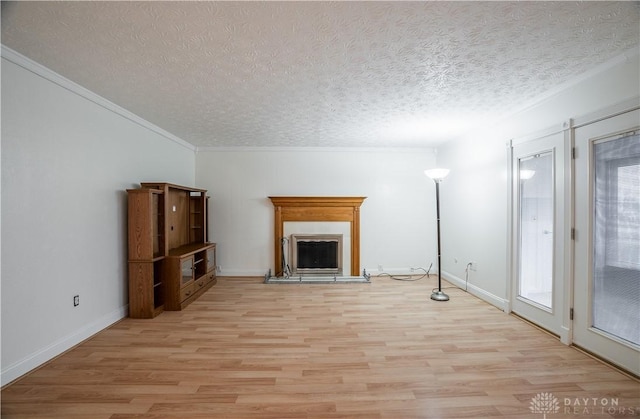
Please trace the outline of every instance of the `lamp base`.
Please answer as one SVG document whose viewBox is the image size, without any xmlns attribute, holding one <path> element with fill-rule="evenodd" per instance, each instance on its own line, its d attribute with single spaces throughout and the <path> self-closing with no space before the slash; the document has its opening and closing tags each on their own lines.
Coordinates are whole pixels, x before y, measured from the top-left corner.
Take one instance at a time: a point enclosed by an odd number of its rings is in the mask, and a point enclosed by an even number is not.
<svg viewBox="0 0 640 419">
<path fill-rule="evenodd" d="M 447 301 L 449 300 L 449 296 L 443 292 L 441 291 L 434 291 L 431 295 L 431 299 L 437 301 Z"/>
</svg>

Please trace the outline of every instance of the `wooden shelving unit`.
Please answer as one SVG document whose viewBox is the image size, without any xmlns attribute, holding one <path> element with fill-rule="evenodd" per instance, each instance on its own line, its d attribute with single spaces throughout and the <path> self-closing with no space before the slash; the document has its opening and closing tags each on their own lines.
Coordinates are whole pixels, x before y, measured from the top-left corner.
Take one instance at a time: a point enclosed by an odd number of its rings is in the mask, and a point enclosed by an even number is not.
<svg viewBox="0 0 640 419">
<path fill-rule="evenodd" d="M 208 202 L 206 190 L 167 183 L 141 183 L 141 188 L 128 190 L 128 249 L 129 271 L 129 316 L 135 318 L 153 318 L 165 310 L 181 310 L 216 283 L 216 244 L 208 242 L 207 222 Z"/>
</svg>

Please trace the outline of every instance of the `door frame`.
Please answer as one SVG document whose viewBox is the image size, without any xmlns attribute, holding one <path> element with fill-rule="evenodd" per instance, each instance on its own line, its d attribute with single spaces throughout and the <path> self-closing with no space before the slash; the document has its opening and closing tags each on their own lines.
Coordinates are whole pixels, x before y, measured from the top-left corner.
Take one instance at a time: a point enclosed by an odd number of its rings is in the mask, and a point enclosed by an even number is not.
<svg viewBox="0 0 640 419">
<path fill-rule="evenodd" d="M 513 301 L 516 268 L 514 246 L 514 231 L 517 221 L 514 216 L 514 188 L 513 147 L 520 144 L 563 132 L 565 157 L 564 176 L 565 199 L 564 222 L 564 242 L 563 251 L 565 255 L 563 269 L 565 281 L 563 290 L 564 294 L 563 303 L 563 311 L 560 341 L 567 345 L 572 345 L 574 332 L 573 317 L 575 285 L 576 281 L 574 267 L 576 257 L 574 236 L 575 230 L 576 191 L 575 186 L 575 130 L 580 127 L 611 118 L 629 112 L 640 109 L 640 97 L 634 97 L 575 118 L 568 119 L 561 123 L 528 135 L 509 140 L 506 144 L 507 172 L 507 200 L 508 214 L 507 237 L 507 258 L 506 275 L 507 279 L 505 312 L 513 313 Z"/>
<path fill-rule="evenodd" d="M 574 124 L 574 141 L 576 146 L 583 145 L 589 149 L 578 149 L 579 154 L 586 152 L 586 156 L 577 156 L 581 158 L 586 157 L 588 161 L 583 160 L 581 164 L 588 166 L 587 170 L 589 174 L 586 187 L 586 195 L 589 200 L 586 221 L 587 225 L 581 225 L 584 229 L 577 232 L 582 247 L 587 246 L 588 259 L 586 271 L 588 278 L 581 279 L 590 287 L 592 283 L 592 255 L 590 255 L 593 246 L 591 234 L 593 226 L 592 190 L 593 174 L 591 148 L 593 143 L 599 139 L 620 137 L 624 134 L 631 131 L 638 131 L 640 126 L 634 115 L 640 110 L 640 99 L 635 99 L 630 106 L 621 106 L 611 111 L 607 116 L 584 121 Z M 592 308 L 591 292 L 586 292 L 587 301 L 581 302 L 573 300 L 576 311 L 575 335 L 571 343 L 637 376 L 639 372 L 637 364 L 638 349 L 639 345 L 632 343 L 626 342 L 605 331 L 600 331 L 590 325 L 592 320 L 591 306 Z M 619 125 L 624 119 L 619 119 L 618 124 L 612 120 L 617 117 L 627 118 L 631 122 L 636 124 L 632 127 Z M 594 133 L 584 132 L 578 145 L 578 128 L 592 129 Z M 574 182 L 574 200 L 578 193 L 578 184 Z M 575 287 L 580 280 L 574 272 L 573 281 Z M 607 340 L 612 346 L 621 345 L 618 349 L 612 351 Z M 598 123 L 605 123 L 610 126 L 606 128 L 597 126 Z M 577 214 L 574 208 L 574 223 L 578 221 Z M 590 138 L 585 138 L 585 135 L 594 135 Z M 575 251 L 579 250 L 574 241 Z M 580 194 L 584 195 L 584 188 Z M 574 171 L 576 165 L 574 159 Z M 583 216 L 580 220 L 585 221 Z M 586 144 L 581 143 L 586 140 Z M 582 292 L 577 292 L 579 296 Z M 591 338 L 595 339 L 588 342 Z"/>
<path fill-rule="evenodd" d="M 557 135 L 562 135 L 562 143 L 559 157 L 554 153 L 555 166 L 554 185 L 554 244 L 554 281 L 561 281 L 560 288 L 563 297 L 554 309 L 558 314 L 560 322 L 558 330 L 549 331 L 557 335 L 563 343 L 569 345 L 572 338 L 571 303 L 573 299 L 573 270 L 573 242 L 571 238 L 572 226 L 572 217 L 574 205 L 573 198 L 573 161 L 571 152 L 573 148 L 572 120 L 567 120 L 559 124 L 526 136 L 511 140 L 507 143 L 508 169 L 508 185 L 509 189 L 507 194 L 509 219 L 507 231 L 508 237 L 507 279 L 509 278 L 507 285 L 507 312 L 515 314 L 544 328 L 541 324 L 514 312 L 513 307 L 517 289 L 518 267 L 517 243 L 516 236 L 518 229 L 518 215 L 516 211 L 518 207 L 515 203 L 517 189 L 514 163 L 515 151 L 516 147 Z M 562 203 L 557 199 L 558 193 L 557 188 L 559 184 L 555 177 L 562 171 L 561 185 L 563 194 Z M 559 262 L 555 257 L 558 253 L 564 255 Z M 560 213 L 555 209 L 558 204 L 562 206 Z M 557 263 L 561 263 L 561 269 L 556 268 Z M 560 278 L 555 274 L 561 272 Z M 556 248 L 556 242 L 560 247 Z M 556 228 L 560 225 L 561 229 Z"/>
</svg>

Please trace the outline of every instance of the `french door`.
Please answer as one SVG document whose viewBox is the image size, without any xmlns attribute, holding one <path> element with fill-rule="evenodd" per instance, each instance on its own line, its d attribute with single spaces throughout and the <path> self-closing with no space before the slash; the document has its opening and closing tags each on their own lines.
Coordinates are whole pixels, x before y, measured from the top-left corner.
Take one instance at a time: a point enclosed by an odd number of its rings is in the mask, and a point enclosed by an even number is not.
<svg viewBox="0 0 640 419">
<path fill-rule="evenodd" d="M 565 260 L 565 209 L 567 204 L 565 178 L 566 157 L 565 134 L 560 132 L 514 145 L 512 151 L 512 218 L 513 222 L 512 235 L 512 262 L 511 311 L 559 336 L 564 340 L 568 339 L 567 332 L 563 325 L 565 313 L 564 294 L 565 282 L 564 278 Z"/>
<path fill-rule="evenodd" d="M 573 343 L 640 376 L 640 129 L 640 111 L 636 110 L 576 128 L 575 133 L 575 213 L 574 304 Z"/>
</svg>

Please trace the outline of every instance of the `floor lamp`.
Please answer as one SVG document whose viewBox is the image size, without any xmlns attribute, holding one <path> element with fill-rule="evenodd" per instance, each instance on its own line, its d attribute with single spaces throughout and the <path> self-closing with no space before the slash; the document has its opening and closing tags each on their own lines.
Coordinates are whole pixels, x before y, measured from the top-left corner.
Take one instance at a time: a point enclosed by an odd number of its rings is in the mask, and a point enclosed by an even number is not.
<svg viewBox="0 0 640 419">
<path fill-rule="evenodd" d="M 441 253 L 440 230 L 440 217 L 439 194 L 439 185 L 442 181 L 449 173 L 449 169 L 443 169 L 439 168 L 435 169 L 425 170 L 425 175 L 434 180 L 436 188 L 436 204 L 437 226 L 437 251 L 438 273 L 438 290 L 432 292 L 431 299 L 437 301 L 449 301 L 449 296 L 442 291 L 441 280 Z"/>
</svg>

